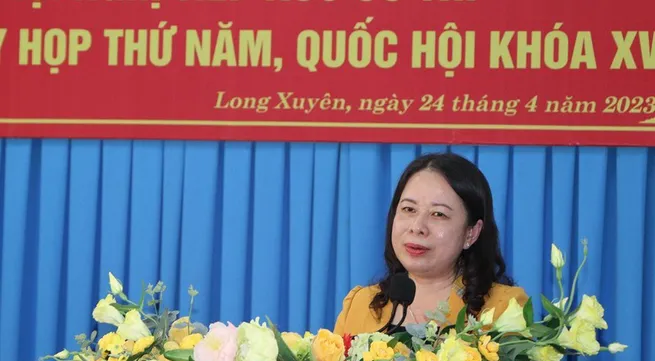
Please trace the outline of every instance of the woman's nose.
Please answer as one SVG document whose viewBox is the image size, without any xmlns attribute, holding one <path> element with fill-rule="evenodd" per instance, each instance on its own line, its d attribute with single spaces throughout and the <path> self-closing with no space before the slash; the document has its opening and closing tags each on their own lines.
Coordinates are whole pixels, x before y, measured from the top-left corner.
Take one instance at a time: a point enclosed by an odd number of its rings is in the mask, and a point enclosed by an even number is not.
<svg viewBox="0 0 655 361">
<path fill-rule="evenodd" d="M 424 236 L 428 234 L 428 229 L 425 223 L 425 217 L 421 215 L 419 215 L 414 218 L 413 222 L 410 226 L 410 232 L 413 234 L 420 235 Z"/>
</svg>

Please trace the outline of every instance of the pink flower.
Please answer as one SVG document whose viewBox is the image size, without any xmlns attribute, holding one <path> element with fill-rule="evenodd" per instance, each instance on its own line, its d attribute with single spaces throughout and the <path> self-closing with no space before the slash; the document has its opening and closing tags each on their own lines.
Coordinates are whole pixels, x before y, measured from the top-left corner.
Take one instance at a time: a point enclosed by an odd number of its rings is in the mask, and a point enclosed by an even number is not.
<svg viewBox="0 0 655 361">
<path fill-rule="evenodd" d="M 234 361 L 237 350 L 237 329 L 233 324 L 229 323 L 226 325 L 220 322 L 211 324 L 208 332 L 203 339 L 194 346 L 194 361 Z"/>
</svg>

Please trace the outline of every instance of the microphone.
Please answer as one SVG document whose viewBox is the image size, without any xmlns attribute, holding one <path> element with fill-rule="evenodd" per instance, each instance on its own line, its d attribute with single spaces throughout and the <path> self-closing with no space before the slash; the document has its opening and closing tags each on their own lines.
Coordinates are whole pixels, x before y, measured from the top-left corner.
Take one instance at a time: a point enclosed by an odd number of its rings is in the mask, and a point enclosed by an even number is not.
<svg viewBox="0 0 655 361">
<path fill-rule="evenodd" d="M 407 307 L 413 302 L 416 291 L 416 286 L 413 280 L 410 279 L 408 273 L 398 273 L 391 277 L 389 289 L 389 298 L 393 305 L 392 313 L 388 322 L 380 329 L 376 332 L 382 332 L 387 329 L 388 329 L 395 316 L 396 310 L 399 303 L 403 308 L 403 313 L 401 319 L 398 324 L 388 330 L 388 334 L 392 333 L 395 329 L 401 325 L 406 317 L 407 313 Z"/>
</svg>

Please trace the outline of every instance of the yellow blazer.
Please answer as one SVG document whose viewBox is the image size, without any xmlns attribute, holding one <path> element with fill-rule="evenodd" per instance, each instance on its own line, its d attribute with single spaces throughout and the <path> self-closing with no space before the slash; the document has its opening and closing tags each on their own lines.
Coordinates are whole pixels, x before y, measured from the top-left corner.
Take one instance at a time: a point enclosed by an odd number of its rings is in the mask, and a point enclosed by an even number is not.
<svg viewBox="0 0 655 361">
<path fill-rule="evenodd" d="M 389 302 L 382 310 L 382 317 L 378 320 L 373 310 L 369 308 L 369 304 L 380 289 L 377 285 L 367 287 L 357 286 L 352 289 L 343 300 L 343 307 L 336 321 L 334 333 L 341 335 L 346 333 L 354 334 L 375 332 L 387 323 L 391 315 L 393 305 Z M 490 309 L 495 307 L 494 321 L 506 310 L 510 298 L 515 298 L 520 305 L 524 305 L 529 298 L 521 287 L 494 284 L 491 289 L 482 309 Z M 465 305 L 462 299 L 464 287 L 460 276 L 453 284 L 448 301 L 449 305 L 449 312 L 446 317 L 449 324 L 455 324 L 458 313 Z"/>
</svg>

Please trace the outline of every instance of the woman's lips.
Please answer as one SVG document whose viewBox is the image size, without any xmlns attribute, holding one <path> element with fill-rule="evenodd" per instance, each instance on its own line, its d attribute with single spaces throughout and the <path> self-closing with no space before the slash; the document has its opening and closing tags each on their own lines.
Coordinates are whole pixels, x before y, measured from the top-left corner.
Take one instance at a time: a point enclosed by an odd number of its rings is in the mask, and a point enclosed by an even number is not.
<svg viewBox="0 0 655 361">
<path fill-rule="evenodd" d="M 407 252 L 412 256 L 419 256 L 425 253 L 429 250 L 429 248 L 416 244 L 412 243 L 408 243 L 404 245 Z"/>
</svg>

